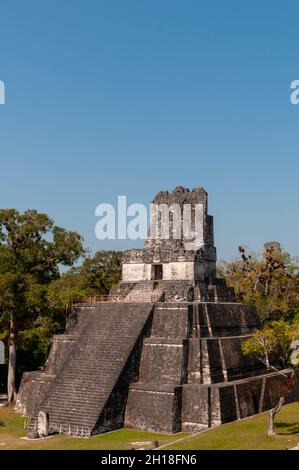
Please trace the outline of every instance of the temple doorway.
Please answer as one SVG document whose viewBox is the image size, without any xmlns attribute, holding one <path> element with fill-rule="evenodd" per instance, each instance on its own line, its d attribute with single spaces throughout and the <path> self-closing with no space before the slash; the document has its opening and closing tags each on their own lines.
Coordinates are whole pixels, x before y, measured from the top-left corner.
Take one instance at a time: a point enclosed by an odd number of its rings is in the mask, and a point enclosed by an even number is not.
<svg viewBox="0 0 299 470">
<path fill-rule="evenodd" d="M 155 280 L 162 280 L 163 278 L 163 268 L 162 264 L 156 264 L 152 266 L 152 279 Z"/>
</svg>

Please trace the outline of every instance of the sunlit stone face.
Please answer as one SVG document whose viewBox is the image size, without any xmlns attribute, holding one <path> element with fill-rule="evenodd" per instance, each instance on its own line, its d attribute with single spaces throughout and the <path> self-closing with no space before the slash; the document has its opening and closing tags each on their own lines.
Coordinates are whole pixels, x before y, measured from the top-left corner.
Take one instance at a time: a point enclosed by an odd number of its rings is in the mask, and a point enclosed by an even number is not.
<svg viewBox="0 0 299 470">
<path fill-rule="evenodd" d="M 213 219 L 207 212 L 208 195 L 203 188 L 196 188 L 191 191 L 185 188 L 179 187 L 171 192 L 163 191 L 157 194 L 151 204 L 150 223 L 143 250 L 129 250 L 123 254 L 123 280 L 128 282 L 150 280 L 163 280 L 167 281 L 186 280 L 202 280 L 216 275 L 216 250 L 214 246 L 213 227 Z"/>
</svg>

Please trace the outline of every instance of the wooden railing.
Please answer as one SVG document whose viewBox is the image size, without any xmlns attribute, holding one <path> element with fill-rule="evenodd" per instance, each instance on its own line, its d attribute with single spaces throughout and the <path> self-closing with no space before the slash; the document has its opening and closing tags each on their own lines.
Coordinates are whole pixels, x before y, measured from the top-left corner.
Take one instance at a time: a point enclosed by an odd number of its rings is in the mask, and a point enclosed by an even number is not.
<svg viewBox="0 0 299 470">
<path fill-rule="evenodd" d="M 124 302 L 157 302 L 161 300 L 162 300 L 163 294 L 159 293 L 160 294 L 137 294 L 131 295 L 129 294 L 124 297 L 121 295 L 100 295 L 86 296 L 82 298 L 81 302 L 104 302 L 102 301 L 117 302 L 121 301 Z"/>
</svg>

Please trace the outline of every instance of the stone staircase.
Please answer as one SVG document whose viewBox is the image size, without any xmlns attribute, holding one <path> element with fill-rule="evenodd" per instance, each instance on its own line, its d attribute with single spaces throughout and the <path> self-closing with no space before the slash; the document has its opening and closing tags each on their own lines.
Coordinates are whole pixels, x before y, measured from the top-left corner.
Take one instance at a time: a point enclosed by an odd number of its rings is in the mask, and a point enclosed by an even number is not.
<svg viewBox="0 0 299 470">
<path fill-rule="evenodd" d="M 128 387 L 131 381 L 137 380 L 138 366 L 134 369 L 134 364 L 139 362 L 133 358 L 139 353 L 137 343 L 141 343 L 152 308 L 152 303 L 124 302 L 96 302 L 89 309 L 81 334 L 76 342 L 68 359 L 55 379 L 40 406 L 40 410 L 49 412 L 50 428 L 56 431 L 79 435 L 90 435 L 97 430 L 106 431 L 115 428 L 115 415 L 120 427 L 122 425 Z"/>
<path fill-rule="evenodd" d="M 134 283 L 133 286 L 128 294 L 128 295 L 130 299 L 135 299 L 133 298 L 139 299 L 144 298 L 144 299 L 153 297 L 154 298 L 158 301 L 161 296 L 162 296 L 164 291 L 161 285 L 161 282 L 155 281 L 143 281 L 138 283 Z"/>
</svg>

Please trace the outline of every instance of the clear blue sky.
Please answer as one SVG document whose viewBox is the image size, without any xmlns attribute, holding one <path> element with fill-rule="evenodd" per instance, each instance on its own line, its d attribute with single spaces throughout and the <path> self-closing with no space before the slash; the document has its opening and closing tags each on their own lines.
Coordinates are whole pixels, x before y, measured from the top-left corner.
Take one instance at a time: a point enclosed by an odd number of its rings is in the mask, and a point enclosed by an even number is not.
<svg viewBox="0 0 299 470">
<path fill-rule="evenodd" d="M 203 186 L 209 191 L 210 212 L 215 218 L 215 235 L 219 259 L 232 257 L 242 242 L 258 252 L 266 240 L 277 240 L 294 255 L 299 255 L 298 182 L 299 167 L 298 150 L 299 107 L 290 104 L 290 82 L 299 78 L 298 46 L 299 42 L 298 1 L 265 1 L 135 0 L 43 0 L 3 0 L 0 5 L 0 79 L 6 83 L 6 104 L 0 107 L 0 156 L 1 160 L 0 207 L 33 208 L 48 213 L 58 224 L 83 233 L 86 245 L 94 249 L 121 249 L 141 244 L 134 242 L 100 242 L 94 235 L 96 205 L 103 202 L 115 203 L 117 195 L 127 195 L 129 203 L 140 202 L 147 203 L 160 190 L 182 185 L 190 187 Z"/>
</svg>

